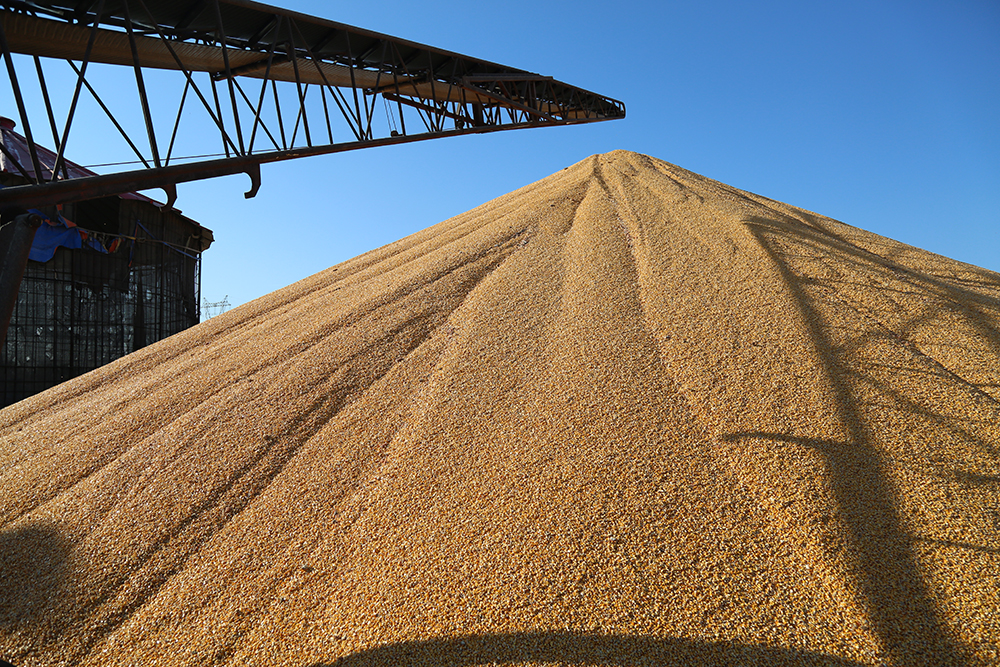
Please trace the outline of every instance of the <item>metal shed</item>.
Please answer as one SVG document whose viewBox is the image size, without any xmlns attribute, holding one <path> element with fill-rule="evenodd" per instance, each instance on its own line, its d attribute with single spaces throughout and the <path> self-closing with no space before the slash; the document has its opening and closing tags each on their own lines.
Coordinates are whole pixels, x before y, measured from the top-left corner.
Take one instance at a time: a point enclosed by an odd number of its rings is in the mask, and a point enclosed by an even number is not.
<svg viewBox="0 0 1000 667">
<path fill-rule="evenodd" d="M 199 321 L 201 253 L 213 243 L 212 231 L 140 194 L 127 193 L 44 210 L 45 220 L 36 235 L 0 358 L 0 408 L 110 362 L 144 346 L 188 328 Z M 0 130 L 6 150 L 15 156 L 27 154 L 25 138 L 14 131 L 14 121 L 0 117 Z M 25 184 L 23 175 L 12 170 L 0 154 L 0 187 Z M 39 158 L 44 168 L 51 168 L 56 154 L 38 147 Z M 67 161 L 68 170 L 83 176 L 94 173 Z"/>
</svg>

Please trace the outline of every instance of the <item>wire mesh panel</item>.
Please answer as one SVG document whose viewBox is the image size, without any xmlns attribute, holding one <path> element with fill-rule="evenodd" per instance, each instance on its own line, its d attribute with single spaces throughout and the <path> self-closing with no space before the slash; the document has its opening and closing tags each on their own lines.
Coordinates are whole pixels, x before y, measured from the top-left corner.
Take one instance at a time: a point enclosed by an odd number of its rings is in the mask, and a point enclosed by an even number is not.
<svg viewBox="0 0 1000 667">
<path fill-rule="evenodd" d="M 142 228 L 141 233 L 109 254 L 88 248 L 78 250 L 59 248 L 49 262 L 29 262 L 0 359 L 0 384 L 3 388 L 2 401 L 3 407 L 110 362 L 143 347 L 198 323 L 200 253 L 174 248 L 155 238 L 155 231 Z"/>
</svg>

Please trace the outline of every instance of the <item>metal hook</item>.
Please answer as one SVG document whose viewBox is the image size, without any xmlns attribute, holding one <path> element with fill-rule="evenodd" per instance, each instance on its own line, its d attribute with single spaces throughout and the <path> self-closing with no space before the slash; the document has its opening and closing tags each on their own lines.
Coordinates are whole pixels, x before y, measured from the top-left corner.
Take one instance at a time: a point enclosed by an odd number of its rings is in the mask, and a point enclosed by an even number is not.
<svg viewBox="0 0 1000 667">
<path fill-rule="evenodd" d="M 167 201 L 161 208 L 169 210 L 173 208 L 173 206 L 177 199 L 177 195 L 176 184 L 167 184 L 159 187 L 167 196 Z"/>
<path fill-rule="evenodd" d="M 254 164 L 245 170 L 245 173 L 251 178 L 251 189 L 243 194 L 246 199 L 255 197 L 261 185 L 260 164 Z"/>
</svg>

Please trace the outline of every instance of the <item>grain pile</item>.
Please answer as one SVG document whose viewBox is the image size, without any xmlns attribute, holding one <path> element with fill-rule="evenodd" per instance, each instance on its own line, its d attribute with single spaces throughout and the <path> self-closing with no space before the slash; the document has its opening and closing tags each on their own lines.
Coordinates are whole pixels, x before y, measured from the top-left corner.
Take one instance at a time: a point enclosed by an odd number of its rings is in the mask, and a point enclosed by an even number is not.
<svg viewBox="0 0 1000 667">
<path fill-rule="evenodd" d="M 842 665 L 999 664 L 1000 638 L 1000 276 L 712 181 L 656 159 L 618 150 L 589 159 L 481 207 L 301 281 L 0 413 L 0 650 L 17 665 L 150 665 Z"/>
</svg>

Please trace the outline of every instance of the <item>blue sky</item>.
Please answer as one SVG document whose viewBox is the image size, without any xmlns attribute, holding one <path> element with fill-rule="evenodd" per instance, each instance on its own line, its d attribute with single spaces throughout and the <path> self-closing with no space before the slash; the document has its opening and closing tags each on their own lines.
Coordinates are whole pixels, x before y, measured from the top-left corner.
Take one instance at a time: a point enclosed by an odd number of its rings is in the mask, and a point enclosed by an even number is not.
<svg viewBox="0 0 1000 667">
<path fill-rule="evenodd" d="M 446 219 L 596 153 L 622 148 L 649 154 L 726 183 L 985 268 L 1000 272 L 1000 4 L 996 0 L 825 2 L 546 2 L 511 0 L 501 3 L 435 2 L 328 3 L 315 0 L 279 0 L 280 6 L 551 76 L 623 101 L 629 113 L 625 120 L 589 125 L 494 133 L 371 149 L 263 166 L 263 185 L 256 199 L 243 200 L 248 178 L 236 176 L 179 186 L 178 208 L 214 231 L 217 243 L 204 255 L 202 296 L 207 300 L 243 303 L 356 255 Z M 100 161 L 100 132 L 72 142 L 68 157 L 85 165 Z M 178 93 L 164 90 L 161 104 L 173 114 Z M 0 114 L 16 117 L 5 90 Z"/>
</svg>

